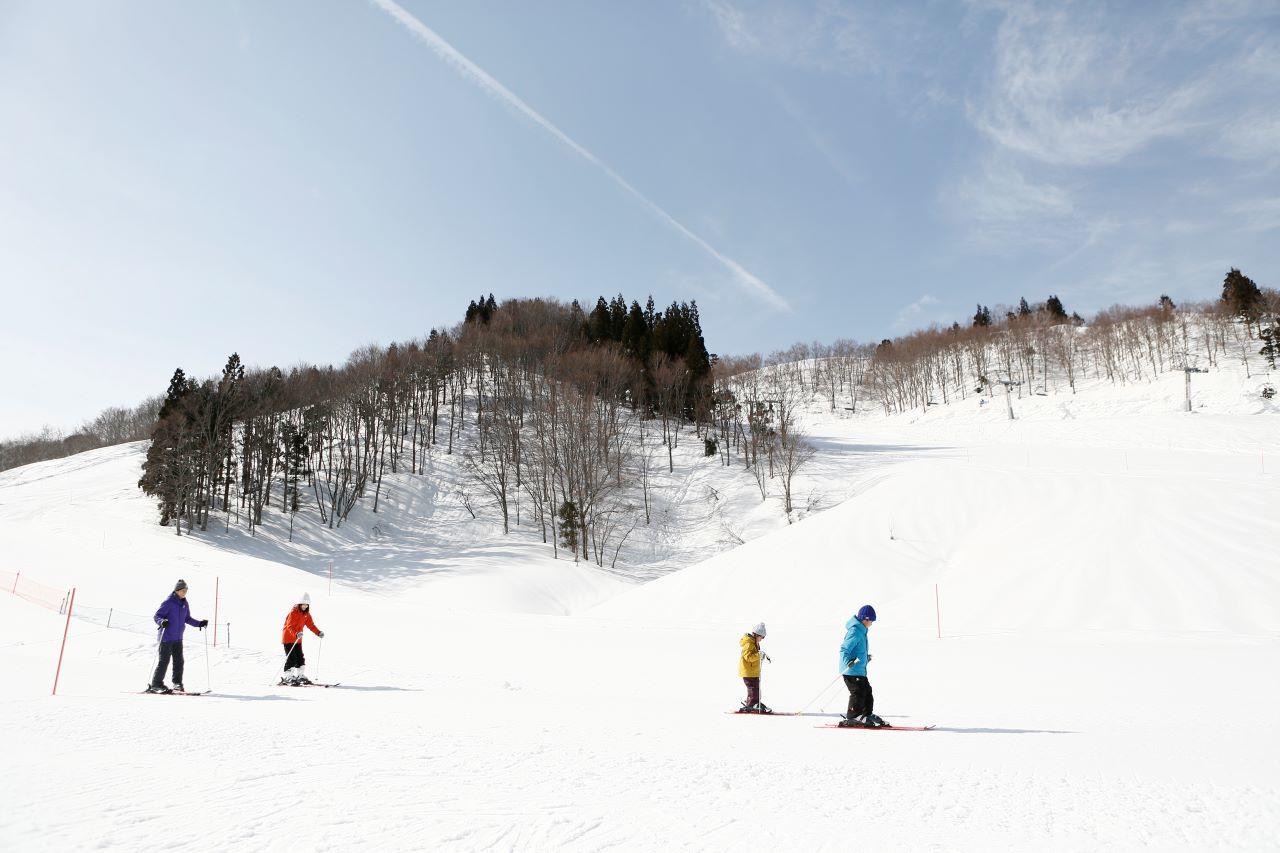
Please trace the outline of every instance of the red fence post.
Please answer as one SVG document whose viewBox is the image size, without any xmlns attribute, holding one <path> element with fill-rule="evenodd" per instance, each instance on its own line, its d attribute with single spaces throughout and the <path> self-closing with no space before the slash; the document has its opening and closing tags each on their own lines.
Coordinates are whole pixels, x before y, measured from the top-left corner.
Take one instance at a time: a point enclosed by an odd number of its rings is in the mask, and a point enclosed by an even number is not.
<svg viewBox="0 0 1280 853">
<path fill-rule="evenodd" d="M 64 636 L 62 640 L 53 688 L 51 695 L 56 695 L 56 691 L 60 674 L 60 670 L 65 648 L 74 601 L 75 592 L 75 588 L 71 589 L 70 600 L 67 609 L 67 617 L 64 629 Z"/>
<path fill-rule="evenodd" d="M 213 645 L 215 649 L 217 645 L 218 610 L 219 606 L 220 577 L 215 577 L 215 614 L 213 622 Z"/>
</svg>

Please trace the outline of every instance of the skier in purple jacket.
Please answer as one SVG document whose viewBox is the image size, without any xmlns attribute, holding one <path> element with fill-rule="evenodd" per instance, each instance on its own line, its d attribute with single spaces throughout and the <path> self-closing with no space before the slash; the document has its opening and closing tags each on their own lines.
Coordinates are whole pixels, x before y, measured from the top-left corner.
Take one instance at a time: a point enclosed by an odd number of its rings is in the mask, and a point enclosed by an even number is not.
<svg viewBox="0 0 1280 853">
<path fill-rule="evenodd" d="M 161 632 L 158 664 L 147 692 L 158 693 L 185 692 L 183 682 L 184 659 L 183 654 L 183 636 L 186 624 L 203 630 L 208 624 L 208 620 L 195 620 L 190 615 L 189 605 L 186 600 L 187 586 L 185 580 L 179 578 L 171 596 L 162 603 L 153 617 Z M 173 662 L 173 689 L 166 687 L 163 680 L 171 658 Z"/>
</svg>

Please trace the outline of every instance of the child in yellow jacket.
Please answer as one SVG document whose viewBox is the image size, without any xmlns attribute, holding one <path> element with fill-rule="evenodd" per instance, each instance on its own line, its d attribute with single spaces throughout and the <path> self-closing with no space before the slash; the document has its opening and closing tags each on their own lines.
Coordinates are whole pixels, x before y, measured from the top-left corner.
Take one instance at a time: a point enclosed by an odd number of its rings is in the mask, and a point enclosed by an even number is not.
<svg viewBox="0 0 1280 853">
<path fill-rule="evenodd" d="M 770 660 L 760 647 L 760 641 L 766 637 L 766 626 L 762 623 L 758 623 L 745 634 L 740 641 L 741 651 L 738 670 L 747 688 L 747 698 L 737 713 L 773 713 L 770 709 L 761 702 L 760 680 L 761 672 L 761 660 Z"/>
</svg>

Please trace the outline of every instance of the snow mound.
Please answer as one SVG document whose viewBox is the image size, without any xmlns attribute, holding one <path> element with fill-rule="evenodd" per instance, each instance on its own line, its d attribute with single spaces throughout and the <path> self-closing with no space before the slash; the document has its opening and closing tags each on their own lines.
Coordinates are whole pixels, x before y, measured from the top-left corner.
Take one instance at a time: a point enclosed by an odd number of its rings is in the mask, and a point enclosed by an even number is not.
<svg viewBox="0 0 1280 853">
<path fill-rule="evenodd" d="M 759 619 L 835 625 L 867 601 L 875 604 L 884 623 L 925 631 L 936 631 L 935 583 L 939 590 L 946 630 L 952 633 L 1092 628 L 1120 630 L 1280 632 L 1280 562 L 1274 553 L 1275 511 L 1280 479 L 1229 457 L 1192 453 L 1132 454 L 1129 471 L 1107 468 L 1108 457 L 1098 453 L 1060 454 L 1053 460 L 1008 466 L 1023 453 L 974 453 L 906 464 L 853 499 L 829 511 L 603 603 L 589 612 L 592 616 L 691 623 L 708 620 L 747 625 Z"/>
</svg>

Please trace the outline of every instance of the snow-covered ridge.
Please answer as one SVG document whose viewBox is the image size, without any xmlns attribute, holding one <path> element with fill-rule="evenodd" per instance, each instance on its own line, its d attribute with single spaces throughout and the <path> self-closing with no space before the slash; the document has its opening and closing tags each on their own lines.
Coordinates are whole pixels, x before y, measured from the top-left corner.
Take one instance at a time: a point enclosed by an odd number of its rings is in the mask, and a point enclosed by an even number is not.
<svg viewBox="0 0 1280 853">
<path fill-rule="evenodd" d="M 1216 563 L 1249 566 L 1266 561 L 1265 547 L 1242 530 L 1267 530 L 1266 495 L 1280 467 L 1274 403 L 1256 393 L 1269 379 L 1228 367 L 1194 377 L 1195 414 L 1179 412 L 1184 386 L 1180 373 L 1149 383 L 1081 382 L 1077 392 L 1013 398 L 1017 420 L 1008 421 L 1005 401 L 983 396 L 888 417 L 874 408 L 850 414 L 819 395 L 803 406 L 802 424 L 819 453 L 797 477 L 797 518 L 817 517 L 789 527 L 774 490 L 764 501 L 748 473 L 707 456 L 690 433 L 678 445 L 673 473 L 658 465 L 652 486 L 653 524 L 634 531 L 614 573 L 554 558 L 532 528 L 517 523 L 506 537 L 491 507 L 467 504 L 468 478 L 457 457 L 433 451 L 422 474 L 388 474 L 377 515 L 362 501 L 342 527 L 297 523 L 290 542 L 284 514 L 269 513 L 253 537 L 231 519 L 217 517 L 207 532 L 180 538 L 155 523 L 152 503 L 135 489 L 144 443 L 110 448 L 0 473 L 0 530 L 10 531 L 4 568 L 65 587 L 80 584 L 85 605 L 126 609 L 117 578 L 91 566 L 129 559 L 136 574 L 167 578 L 174 566 L 236 562 L 302 569 L 319 583 L 402 597 L 434 611 L 564 613 L 587 611 L 742 620 L 763 603 L 797 621 L 827 620 L 846 607 L 831 589 L 875 589 L 880 600 L 905 599 L 918 627 L 932 621 L 933 583 L 946 586 L 949 607 L 1009 628 L 1076 625 L 1085 610 L 1087 623 L 1144 629 L 1162 620 L 1266 632 L 1280 625 L 1266 602 L 1280 601 L 1263 579 L 1240 613 L 1200 602 L 1213 599 L 1185 577 L 1176 591 L 1161 567 L 1173 564 L 1197 573 Z M 1082 605 L 1115 585 L 1137 587 L 1150 568 L 1148 606 L 1109 614 Z M 1039 610 L 1004 610 L 999 589 L 1012 582 L 1038 584 L 1062 593 L 1037 595 Z M 711 557 L 704 565 L 615 600 L 637 579 L 660 577 Z M 1129 535 L 1155 519 L 1169 526 L 1149 541 Z M 733 595 L 713 594 L 720 583 L 738 591 Z"/>
</svg>

